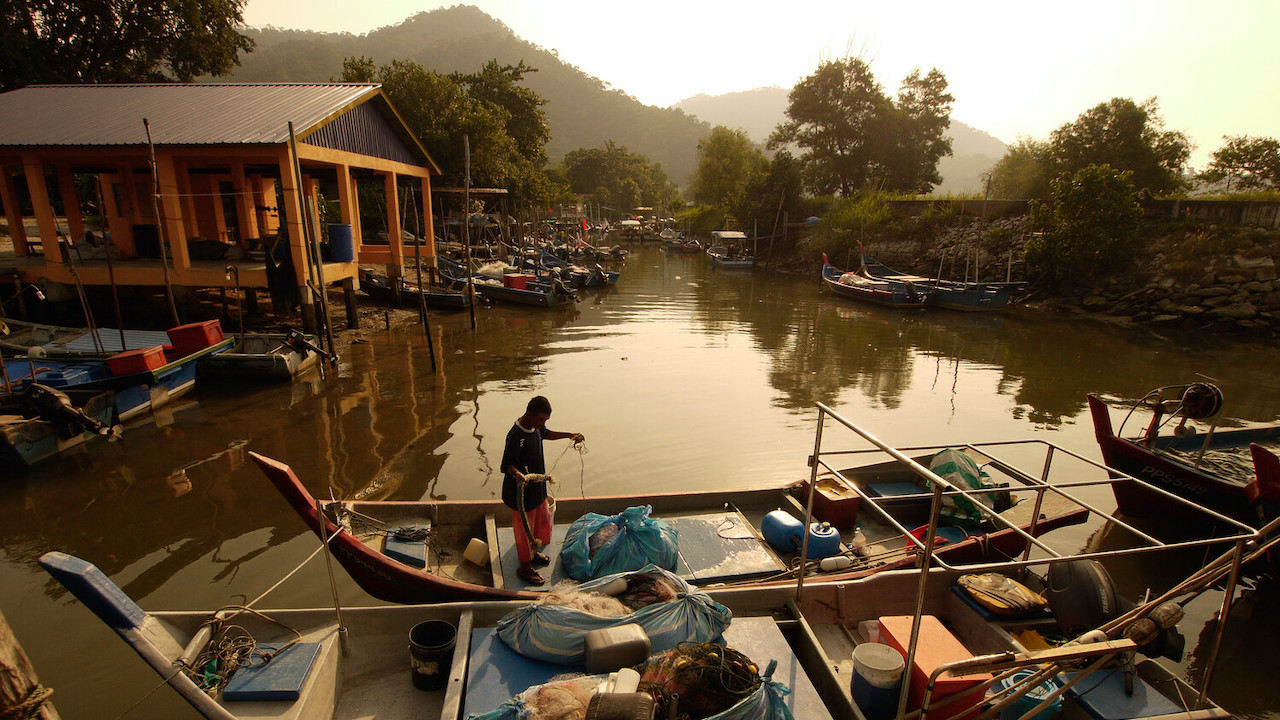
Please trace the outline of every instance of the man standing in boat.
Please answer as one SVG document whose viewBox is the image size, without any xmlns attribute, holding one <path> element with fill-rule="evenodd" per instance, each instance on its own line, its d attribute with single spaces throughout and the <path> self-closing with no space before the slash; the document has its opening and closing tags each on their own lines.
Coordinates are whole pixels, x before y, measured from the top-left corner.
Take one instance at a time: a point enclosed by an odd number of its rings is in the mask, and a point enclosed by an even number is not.
<svg viewBox="0 0 1280 720">
<path fill-rule="evenodd" d="M 502 496 L 504 504 L 511 508 L 515 542 L 520 565 L 517 574 L 522 580 L 534 585 L 541 585 L 546 582 L 533 565 L 546 566 L 551 560 L 539 549 L 551 541 L 552 524 L 547 501 L 546 483 L 530 476 L 544 474 L 546 470 L 543 449 L 543 440 L 572 439 L 575 444 L 585 441 L 583 434 L 549 430 L 546 425 L 552 413 L 550 402 L 545 396 L 536 396 L 529 401 L 525 413 L 516 420 L 506 438 L 501 465 L 504 472 L 504 479 Z"/>
</svg>

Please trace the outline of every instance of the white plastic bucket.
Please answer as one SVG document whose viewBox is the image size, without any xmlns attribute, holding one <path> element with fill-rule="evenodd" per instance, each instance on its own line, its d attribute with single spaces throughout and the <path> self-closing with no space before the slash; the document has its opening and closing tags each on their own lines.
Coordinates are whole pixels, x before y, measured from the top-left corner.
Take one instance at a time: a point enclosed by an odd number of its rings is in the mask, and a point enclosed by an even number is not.
<svg viewBox="0 0 1280 720">
<path fill-rule="evenodd" d="M 477 538 L 472 538 L 469 543 L 463 554 L 464 558 L 472 563 L 482 567 L 489 563 L 489 548 L 486 542 Z"/>
<path fill-rule="evenodd" d="M 851 685 L 851 695 L 867 720 L 879 720 L 892 717 L 896 709 L 900 684 L 905 666 L 903 656 L 895 648 L 879 643 L 864 643 L 856 646 L 853 653 L 854 669 Z"/>
</svg>

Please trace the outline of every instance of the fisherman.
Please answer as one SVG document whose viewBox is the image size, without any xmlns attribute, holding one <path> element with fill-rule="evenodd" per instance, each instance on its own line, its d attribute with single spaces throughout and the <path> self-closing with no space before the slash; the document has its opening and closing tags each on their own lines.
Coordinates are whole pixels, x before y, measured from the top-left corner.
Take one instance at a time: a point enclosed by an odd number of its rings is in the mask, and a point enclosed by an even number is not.
<svg viewBox="0 0 1280 720">
<path fill-rule="evenodd" d="M 572 439 L 575 444 L 581 444 L 585 439 L 583 434 L 549 430 L 545 425 L 553 412 L 550 403 L 545 396 L 536 396 L 529 401 L 525 413 L 516 420 L 506 438 L 501 465 L 504 472 L 504 479 L 502 496 L 504 504 L 511 508 L 515 542 L 520 565 L 516 575 L 531 585 L 541 585 L 546 582 L 533 565 L 549 565 L 550 559 L 539 549 L 550 542 L 552 529 L 545 482 L 538 482 L 530 476 L 546 473 L 543 440 Z"/>
</svg>

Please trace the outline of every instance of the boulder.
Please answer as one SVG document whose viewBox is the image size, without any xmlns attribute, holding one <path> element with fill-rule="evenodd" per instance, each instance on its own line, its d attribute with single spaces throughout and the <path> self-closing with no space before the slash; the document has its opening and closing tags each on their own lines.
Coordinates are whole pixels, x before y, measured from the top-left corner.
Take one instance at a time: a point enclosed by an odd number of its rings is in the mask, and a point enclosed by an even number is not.
<svg viewBox="0 0 1280 720">
<path fill-rule="evenodd" d="M 1208 311 L 1208 315 L 1215 318 L 1236 319 L 1245 319 L 1257 316 L 1257 311 L 1251 304 L 1245 303 L 1237 303 L 1214 308 Z"/>
</svg>

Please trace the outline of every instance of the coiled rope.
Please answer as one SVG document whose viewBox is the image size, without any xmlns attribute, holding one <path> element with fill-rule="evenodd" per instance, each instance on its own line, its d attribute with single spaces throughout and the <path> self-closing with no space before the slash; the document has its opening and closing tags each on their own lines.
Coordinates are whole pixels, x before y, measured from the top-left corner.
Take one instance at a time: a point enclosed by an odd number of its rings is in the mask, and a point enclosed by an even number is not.
<svg viewBox="0 0 1280 720">
<path fill-rule="evenodd" d="M 37 683 L 30 690 L 22 701 L 0 712 L 0 719 L 7 720 L 29 720 L 38 716 L 45 703 L 53 693 L 53 689 L 49 688 Z"/>
</svg>

